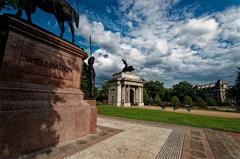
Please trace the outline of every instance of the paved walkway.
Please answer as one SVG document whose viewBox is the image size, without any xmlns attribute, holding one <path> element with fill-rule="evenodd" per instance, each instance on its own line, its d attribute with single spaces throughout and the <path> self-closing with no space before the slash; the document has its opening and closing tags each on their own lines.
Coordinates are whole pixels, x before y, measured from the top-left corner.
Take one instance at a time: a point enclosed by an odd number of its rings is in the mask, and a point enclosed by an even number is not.
<svg viewBox="0 0 240 159">
<path fill-rule="evenodd" d="M 215 111 L 209 110 L 204 110 L 192 109 L 191 112 L 189 112 L 185 109 L 184 108 L 180 108 L 174 111 L 173 108 L 170 107 L 166 107 L 164 111 L 171 112 L 181 113 L 192 114 L 208 116 L 224 117 L 227 118 L 240 118 L 240 113 L 228 112 Z M 128 107 L 131 108 L 136 108 L 149 109 L 158 110 L 162 110 L 162 108 L 158 106 L 145 106 L 143 107 Z"/>
<path fill-rule="evenodd" d="M 229 133 L 217 131 L 210 129 L 205 129 L 182 126 L 164 124 L 153 122 L 140 121 L 120 118 L 102 116 L 98 116 L 98 125 L 101 126 L 122 130 L 118 133 L 108 138 L 82 150 L 76 154 L 66 158 L 67 159 L 203 159 L 201 158 L 210 159 L 240 159 L 240 134 L 236 133 Z"/>
</svg>

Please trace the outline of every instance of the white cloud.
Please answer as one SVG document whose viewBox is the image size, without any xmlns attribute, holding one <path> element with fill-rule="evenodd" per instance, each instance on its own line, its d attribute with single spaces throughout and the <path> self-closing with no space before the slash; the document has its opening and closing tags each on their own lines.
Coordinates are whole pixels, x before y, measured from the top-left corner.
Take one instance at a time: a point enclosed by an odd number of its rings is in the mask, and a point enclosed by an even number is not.
<svg viewBox="0 0 240 159">
<path fill-rule="evenodd" d="M 84 15 L 82 15 L 80 16 L 79 25 L 79 29 L 76 29 L 76 34 L 87 38 L 90 34 L 92 35 L 92 39 L 94 39 L 94 42 L 100 46 L 104 48 L 107 47 L 105 48 L 113 49 L 113 50 L 119 47 L 120 41 L 121 40 L 120 33 L 113 33 L 110 31 L 105 31 L 104 25 L 100 22 L 92 21 L 94 22 L 89 22 L 88 18 Z"/>
<path fill-rule="evenodd" d="M 239 17 L 240 9 L 236 7 L 202 16 L 196 18 L 190 12 L 183 11 L 182 15 L 175 16 L 185 16 L 189 19 L 174 21 L 168 18 L 167 12 L 171 5 L 179 1 L 159 0 L 121 0 L 119 3 L 119 9 L 122 15 L 122 19 L 129 28 L 129 32 L 125 37 L 121 36 L 119 32 L 112 32 L 105 29 L 103 23 L 95 21 L 91 22 L 83 14 L 80 18 L 80 27 L 77 31 L 77 34 L 87 37 L 91 33 L 95 42 L 100 48 L 95 51 L 96 61 L 96 69 L 99 76 L 103 76 L 107 79 L 110 79 L 112 74 L 121 71 L 123 65 L 120 58 L 127 59 L 128 63 L 134 66 L 137 72 L 144 78 L 150 80 L 163 80 L 168 86 L 177 82 L 184 80 L 196 83 L 204 83 L 204 81 L 213 81 L 219 78 L 227 81 L 233 79 L 236 74 L 235 67 L 240 65 L 240 21 Z M 198 46 L 200 50 L 191 50 L 193 45 Z M 234 41 L 230 48 L 228 40 Z"/>
<path fill-rule="evenodd" d="M 231 8 L 226 10 L 227 11 L 221 12 L 216 14 L 216 18 L 217 18 L 221 25 L 222 30 L 222 34 L 223 38 L 228 39 L 234 39 L 238 41 L 239 41 L 240 37 L 240 20 L 239 16 L 240 12 L 240 7 L 235 7 Z"/>
</svg>

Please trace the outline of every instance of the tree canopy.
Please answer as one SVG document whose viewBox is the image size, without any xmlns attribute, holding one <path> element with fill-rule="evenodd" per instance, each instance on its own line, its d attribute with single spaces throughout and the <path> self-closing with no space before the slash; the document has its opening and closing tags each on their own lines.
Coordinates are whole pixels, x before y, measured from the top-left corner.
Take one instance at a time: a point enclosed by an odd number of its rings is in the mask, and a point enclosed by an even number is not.
<svg viewBox="0 0 240 159">
<path fill-rule="evenodd" d="M 16 9 L 17 8 L 17 4 L 18 0 L 0 0 L 0 10 L 3 9 L 11 9 L 12 8 Z"/>
<path fill-rule="evenodd" d="M 240 68 L 238 68 L 238 75 L 235 81 L 235 85 L 229 90 L 229 97 L 235 101 L 236 101 L 237 109 L 239 112 L 240 110 Z"/>
<path fill-rule="evenodd" d="M 163 85 L 164 85 L 164 83 L 159 81 L 149 81 L 144 83 L 144 88 L 147 94 L 153 98 L 157 95 L 160 97 L 163 97 L 164 95 L 165 89 Z"/>
<path fill-rule="evenodd" d="M 156 105 L 160 105 L 161 104 L 161 100 L 158 94 L 154 97 L 154 104 Z"/>
<path fill-rule="evenodd" d="M 108 97 L 109 90 L 110 86 L 108 81 L 104 81 L 102 85 L 102 89 L 100 90 L 98 98 L 100 98 L 107 99 Z"/>
<path fill-rule="evenodd" d="M 196 100 L 196 105 L 200 107 L 203 107 L 207 105 L 207 104 L 203 99 L 202 97 L 197 97 Z"/>
<path fill-rule="evenodd" d="M 190 96 L 186 96 L 184 99 L 184 104 L 188 105 L 192 105 L 192 98 Z"/>
<path fill-rule="evenodd" d="M 178 106 L 180 104 L 179 100 L 177 96 L 173 96 L 171 99 L 172 104 L 176 106 Z"/>
<path fill-rule="evenodd" d="M 186 81 L 182 81 L 184 82 L 179 82 L 179 83 L 173 86 L 173 89 L 174 93 L 180 100 L 182 102 L 184 101 L 184 97 L 188 96 L 192 98 L 193 99 L 195 99 L 196 95 L 196 89 L 194 88 L 193 87 L 191 84 Z"/>
</svg>

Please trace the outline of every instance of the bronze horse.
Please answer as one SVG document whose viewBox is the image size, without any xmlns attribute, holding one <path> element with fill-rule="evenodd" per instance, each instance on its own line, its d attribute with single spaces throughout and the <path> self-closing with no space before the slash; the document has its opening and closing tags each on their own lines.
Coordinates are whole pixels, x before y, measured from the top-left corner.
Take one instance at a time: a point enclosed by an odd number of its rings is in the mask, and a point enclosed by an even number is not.
<svg viewBox="0 0 240 159">
<path fill-rule="evenodd" d="M 60 33 L 60 37 L 63 38 L 64 30 L 65 32 L 64 22 L 67 21 L 70 27 L 70 28 L 72 35 L 72 42 L 74 45 L 74 36 L 73 17 L 74 19 L 77 27 L 78 29 L 79 23 L 79 17 L 78 13 L 74 10 L 66 0 L 19 0 L 18 5 L 18 7 L 17 16 L 20 17 L 22 16 L 22 10 L 24 9 L 26 13 L 28 22 L 31 23 L 32 23 L 31 17 L 31 13 L 34 13 L 36 9 L 36 7 L 38 7 L 44 11 L 51 14 L 54 14 L 60 27 L 61 32 Z"/>
</svg>

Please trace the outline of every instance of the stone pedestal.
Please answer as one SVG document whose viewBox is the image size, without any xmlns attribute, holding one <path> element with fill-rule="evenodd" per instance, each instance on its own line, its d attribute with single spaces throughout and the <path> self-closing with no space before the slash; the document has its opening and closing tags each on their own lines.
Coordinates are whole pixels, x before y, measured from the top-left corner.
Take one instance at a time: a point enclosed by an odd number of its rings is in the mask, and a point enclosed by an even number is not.
<svg viewBox="0 0 240 159">
<path fill-rule="evenodd" d="M 11 16 L 0 16 L 0 108 L 0 158 L 12 158 L 54 146 L 65 144 L 87 134 L 96 132 L 96 102 L 92 101 L 91 102 L 84 100 L 84 95 L 80 88 L 82 66 L 83 60 L 87 58 L 87 53 L 82 50 L 78 47 L 73 45 L 38 27 L 30 25 Z"/>
</svg>

